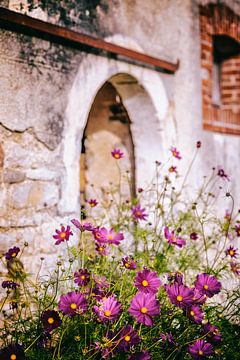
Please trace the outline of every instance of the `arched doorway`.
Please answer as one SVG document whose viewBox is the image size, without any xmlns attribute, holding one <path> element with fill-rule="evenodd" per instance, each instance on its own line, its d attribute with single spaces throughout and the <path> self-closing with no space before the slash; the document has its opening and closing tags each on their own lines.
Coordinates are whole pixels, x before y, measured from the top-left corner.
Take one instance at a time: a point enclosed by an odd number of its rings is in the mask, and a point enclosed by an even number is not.
<svg viewBox="0 0 240 360">
<path fill-rule="evenodd" d="M 80 166 L 80 195 L 81 204 L 84 204 L 86 200 L 93 196 L 102 192 L 108 188 L 117 184 L 119 180 L 119 169 L 111 158 L 111 152 L 114 148 L 121 149 L 125 155 L 121 161 L 122 188 L 123 193 L 127 197 L 135 195 L 135 173 L 134 146 L 130 127 L 131 121 L 123 103 L 122 99 L 115 86 L 108 80 L 99 90 L 93 102 L 83 134 L 81 147 Z"/>
</svg>

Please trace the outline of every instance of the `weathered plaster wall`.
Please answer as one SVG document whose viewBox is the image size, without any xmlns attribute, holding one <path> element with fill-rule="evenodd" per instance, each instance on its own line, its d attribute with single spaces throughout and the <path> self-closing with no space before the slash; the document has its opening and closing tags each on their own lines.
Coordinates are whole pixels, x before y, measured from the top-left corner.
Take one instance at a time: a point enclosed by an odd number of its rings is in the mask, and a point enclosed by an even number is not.
<svg viewBox="0 0 240 360">
<path fill-rule="evenodd" d="M 197 140 L 201 140 L 203 144 L 200 156 L 190 179 L 195 186 L 201 182 L 202 174 L 209 174 L 213 166 L 222 165 L 228 174 L 233 175 L 233 189 L 239 201 L 239 185 L 236 180 L 240 177 L 238 162 L 240 143 L 239 137 L 202 131 L 201 101 L 200 43 L 197 0 L 170 0 L 148 1 L 142 0 L 106 1 L 83 1 L 74 9 L 65 8 L 65 12 L 58 7 L 51 12 L 50 7 L 43 9 L 30 9 L 30 15 L 102 37 L 127 47 L 140 50 L 156 57 L 163 58 L 173 61 L 180 60 L 180 67 L 175 75 L 165 75 L 136 66 L 95 55 L 86 54 L 41 40 L 0 30 L 0 120 L 1 142 L 0 155 L 1 177 L 1 207 L 0 240 L 5 250 L 15 241 L 26 240 L 34 245 L 34 252 L 37 256 L 40 250 L 47 253 L 52 251 L 51 235 L 55 225 L 79 214 L 79 158 L 81 147 L 81 139 L 93 100 L 101 86 L 108 80 L 117 74 L 124 73 L 137 80 L 137 87 L 121 86 L 117 89 L 121 95 L 125 106 L 132 121 L 133 139 L 136 151 L 137 184 L 141 185 L 150 176 L 154 161 L 168 157 L 170 145 L 175 145 L 180 148 L 184 158 L 180 166 L 184 168 L 191 157 Z M 236 1 L 224 1 L 238 12 L 238 6 Z M 10 1 L 10 7 L 17 6 L 17 1 Z M 230 186 L 226 184 L 223 190 L 228 190 Z"/>
</svg>

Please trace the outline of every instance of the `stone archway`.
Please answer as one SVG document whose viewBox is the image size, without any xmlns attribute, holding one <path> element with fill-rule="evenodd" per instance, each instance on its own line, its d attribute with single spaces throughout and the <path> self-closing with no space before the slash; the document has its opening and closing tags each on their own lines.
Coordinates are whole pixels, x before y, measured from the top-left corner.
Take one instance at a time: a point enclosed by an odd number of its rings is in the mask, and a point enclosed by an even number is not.
<svg viewBox="0 0 240 360">
<path fill-rule="evenodd" d="M 66 110 L 65 129 L 63 144 L 63 159 L 65 168 L 62 179 L 62 194 L 58 209 L 60 214 L 65 215 L 79 215 L 80 210 L 80 189 L 79 180 L 80 176 L 79 155 L 81 151 L 81 141 L 93 101 L 100 88 L 108 81 L 116 88 L 122 99 L 125 108 L 132 122 L 131 129 L 135 152 L 136 174 L 136 186 L 140 186 L 151 177 L 154 167 L 154 163 L 162 151 L 164 139 L 162 137 L 162 122 L 166 114 L 168 106 L 168 102 L 165 89 L 160 74 L 154 71 L 136 66 L 113 60 L 104 58 L 89 54 L 82 62 L 70 92 L 68 105 Z"/>
</svg>

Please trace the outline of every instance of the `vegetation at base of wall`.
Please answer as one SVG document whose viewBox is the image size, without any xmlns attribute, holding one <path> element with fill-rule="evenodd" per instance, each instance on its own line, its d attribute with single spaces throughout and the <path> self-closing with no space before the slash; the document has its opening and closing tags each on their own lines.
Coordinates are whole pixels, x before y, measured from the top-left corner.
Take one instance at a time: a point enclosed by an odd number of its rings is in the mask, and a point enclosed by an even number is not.
<svg viewBox="0 0 240 360">
<path fill-rule="evenodd" d="M 240 216 L 230 192 L 224 194 L 228 208 L 224 209 L 221 217 L 217 203 L 219 199 L 223 202 L 222 192 L 223 184 L 229 181 L 229 177 L 222 168 L 213 169 L 210 177 L 204 177 L 202 186 L 196 191 L 187 187 L 187 179 L 191 175 L 192 165 L 202 145 L 199 141 L 191 163 L 184 177 L 178 174 L 177 165 L 181 158 L 180 152 L 174 146 L 170 150 L 170 157 L 164 165 L 157 160 L 154 177 L 144 188 L 138 188 L 136 194 L 126 193 L 126 183 L 132 189 L 128 173 L 123 174 L 121 170 L 121 160 L 124 156 L 120 149 L 114 149 L 111 154 L 119 170 L 119 182 L 108 189 L 94 189 L 96 196 L 86 200 L 84 219 L 74 219 L 56 229 L 52 240 L 53 248 L 65 249 L 66 256 L 60 256 L 49 275 L 37 268 L 36 274 L 28 274 L 28 269 L 24 267 L 24 252 L 29 245 L 25 242 L 20 249 L 16 243 L 0 258 L 6 269 L 5 279 L 2 283 L 0 336 L 1 342 L 0 359 L 68 360 L 75 359 L 156 359 L 160 360 L 181 359 L 238 359 L 240 346 L 239 333 L 239 283 L 240 267 L 237 245 L 240 235 Z"/>
</svg>

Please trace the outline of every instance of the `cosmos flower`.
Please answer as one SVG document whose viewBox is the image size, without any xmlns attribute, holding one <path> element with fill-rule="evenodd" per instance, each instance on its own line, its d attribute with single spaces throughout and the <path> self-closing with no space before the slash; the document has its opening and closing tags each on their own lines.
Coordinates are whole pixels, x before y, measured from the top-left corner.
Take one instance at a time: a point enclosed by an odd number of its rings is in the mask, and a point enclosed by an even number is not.
<svg viewBox="0 0 240 360">
<path fill-rule="evenodd" d="M 237 275 L 240 275 L 240 264 L 238 264 L 235 262 L 230 262 L 230 268 L 233 273 Z"/>
<path fill-rule="evenodd" d="M 226 253 L 226 255 L 228 255 L 232 258 L 236 258 L 238 256 L 237 249 L 235 248 L 231 245 L 227 248 Z"/>
<path fill-rule="evenodd" d="M 201 293 L 198 289 L 194 288 L 193 289 L 194 295 L 192 299 L 193 299 L 193 303 L 196 304 L 201 305 L 205 303 L 207 299 L 207 296 L 206 295 Z"/>
<path fill-rule="evenodd" d="M 88 270 L 86 269 L 79 269 L 79 271 L 74 273 L 74 282 L 79 286 L 84 286 L 88 284 L 90 280 L 90 274 Z"/>
<path fill-rule="evenodd" d="M 95 312 L 100 320 L 104 322 L 107 321 L 113 321 L 117 319 L 120 314 L 121 310 L 121 305 L 118 301 L 115 296 L 111 296 L 106 298 L 99 301 L 99 306 L 95 305 L 93 307 L 93 312 Z"/>
<path fill-rule="evenodd" d="M 172 166 L 170 167 L 169 167 L 168 171 L 171 173 L 177 173 L 177 167 L 176 166 Z"/>
<path fill-rule="evenodd" d="M 14 247 L 9 249 L 5 254 L 5 259 L 7 260 L 11 260 L 15 258 L 18 254 L 20 252 L 20 248 L 15 246 Z"/>
<path fill-rule="evenodd" d="M 82 232 L 87 231 L 91 231 L 95 228 L 94 227 L 91 223 L 86 222 L 84 223 L 80 223 L 79 220 L 75 219 L 72 219 L 71 221 L 75 227 L 79 229 Z"/>
<path fill-rule="evenodd" d="M 169 344 L 176 344 L 176 342 L 174 340 L 173 336 L 171 332 L 167 333 L 160 333 L 160 337 L 163 341 L 168 343 Z"/>
<path fill-rule="evenodd" d="M 203 340 L 198 340 L 191 345 L 189 345 L 188 350 L 193 359 L 197 360 L 202 359 L 203 359 L 213 353 L 213 346 L 209 343 Z"/>
<path fill-rule="evenodd" d="M 209 323 L 208 323 L 204 325 L 203 329 L 203 333 L 206 334 L 208 340 L 210 341 L 217 342 L 221 341 L 221 338 L 222 336 L 218 328 L 215 326 Z"/>
<path fill-rule="evenodd" d="M 142 272 L 138 271 L 137 275 L 134 282 L 135 287 L 140 291 L 145 293 L 156 294 L 161 284 L 161 282 L 156 272 L 153 272 L 148 269 L 144 269 Z"/>
<path fill-rule="evenodd" d="M 203 319 L 203 313 L 199 305 L 194 305 L 190 307 L 187 312 L 188 312 L 188 317 L 193 321 L 198 324 L 201 324 Z"/>
<path fill-rule="evenodd" d="M 21 345 L 17 344 L 11 344 L 7 346 L 0 350 L 0 359 L 5 360 L 24 360 L 26 359 L 24 351 Z"/>
<path fill-rule="evenodd" d="M 109 254 L 109 250 L 107 245 L 105 244 L 100 244 L 96 242 L 95 244 L 95 248 L 99 255 L 101 256 L 105 256 Z"/>
<path fill-rule="evenodd" d="M 104 227 L 100 228 L 97 228 L 93 230 L 93 233 L 96 240 L 100 243 L 105 243 L 119 245 L 122 240 L 124 239 L 124 235 L 121 233 L 117 233 L 112 229 L 108 230 Z"/>
<path fill-rule="evenodd" d="M 105 276 L 101 276 L 101 277 L 94 275 L 94 281 L 96 285 L 97 288 L 101 290 L 102 289 L 108 289 L 110 285 L 108 281 L 107 281 Z"/>
<path fill-rule="evenodd" d="M 59 245 L 61 242 L 68 241 L 70 236 L 74 234 L 72 232 L 69 225 L 65 228 L 64 226 L 61 226 L 61 230 L 55 229 L 56 235 L 53 235 L 53 238 L 57 240 L 55 243 L 55 245 Z"/>
<path fill-rule="evenodd" d="M 124 153 L 119 149 L 114 148 L 112 152 L 111 153 L 112 157 L 116 159 L 117 160 L 118 160 L 124 157 Z"/>
<path fill-rule="evenodd" d="M 217 280 L 215 276 L 212 276 L 206 273 L 201 273 L 203 274 L 198 274 L 195 283 L 195 288 L 202 294 L 207 296 L 208 297 L 213 297 L 213 296 L 221 291 L 221 287 L 222 287 L 221 283 Z"/>
<path fill-rule="evenodd" d="M 132 259 L 127 256 L 128 257 L 122 258 L 123 266 L 127 269 L 132 270 L 136 269 L 137 263 Z"/>
<path fill-rule="evenodd" d="M 165 227 L 164 230 L 164 235 L 166 239 L 167 239 L 169 244 L 175 245 L 181 248 L 182 246 L 186 244 L 185 240 L 180 237 L 176 236 L 174 232 L 175 231 L 170 231 L 168 227 Z"/>
<path fill-rule="evenodd" d="M 178 151 L 176 147 L 171 147 L 171 149 L 170 150 L 173 156 L 174 157 L 179 160 L 182 159 L 182 158 L 179 151 Z"/>
<path fill-rule="evenodd" d="M 6 281 L 8 280 L 2 282 L 2 286 L 3 288 L 15 290 L 16 288 L 20 286 L 19 284 L 13 281 Z"/>
<path fill-rule="evenodd" d="M 137 205 L 132 207 L 131 212 L 132 210 L 132 216 L 134 219 L 135 220 L 146 220 L 147 216 L 148 216 L 145 212 L 145 208 L 141 208 L 140 204 Z"/>
<path fill-rule="evenodd" d="M 45 331 L 48 332 L 50 332 L 61 325 L 62 322 L 57 311 L 53 310 L 47 310 L 43 312 L 41 316 L 41 320 Z"/>
<path fill-rule="evenodd" d="M 121 351 L 128 352 L 132 346 L 137 345 L 140 341 L 139 335 L 138 335 L 137 331 L 133 329 L 132 325 L 128 325 L 121 329 L 121 330 L 117 336 L 116 339 L 117 343 L 118 341 L 117 349 Z"/>
<path fill-rule="evenodd" d="M 133 298 L 131 301 L 128 311 L 133 317 L 135 317 L 137 322 L 140 323 L 144 324 L 148 326 L 152 326 L 153 322 L 152 317 L 156 315 L 159 315 L 159 302 L 158 302 L 153 294 L 138 292 Z"/>
<path fill-rule="evenodd" d="M 174 273 L 170 273 L 168 276 L 168 281 L 172 283 L 176 283 L 180 285 L 184 284 L 183 283 L 183 274 L 177 271 Z"/>
<path fill-rule="evenodd" d="M 173 304 L 181 308 L 183 308 L 191 306 L 193 302 L 194 293 L 193 290 L 184 285 L 180 285 L 175 283 L 174 284 L 166 285 L 165 289 L 166 289 L 168 297 L 172 303 Z"/>
<path fill-rule="evenodd" d="M 96 199 L 89 199 L 87 202 L 92 208 L 97 206 L 98 203 Z"/>
<path fill-rule="evenodd" d="M 129 357 L 129 360 L 151 360 L 151 357 L 148 351 L 144 350 L 142 352 L 138 352 L 133 354 Z"/>
<path fill-rule="evenodd" d="M 84 295 L 81 293 L 77 291 L 73 291 L 61 296 L 58 305 L 59 310 L 63 312 L 63 314 L 71 316 L 73 316 L 77 314 L 82 314 L 86 312 L 87 310 L 88 304 L 86 299 Z"/>
</svg>

